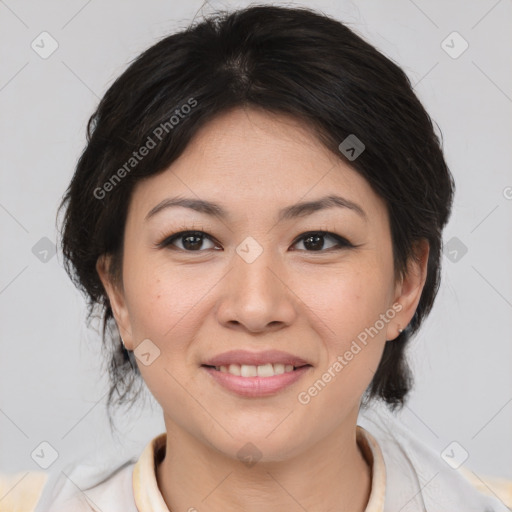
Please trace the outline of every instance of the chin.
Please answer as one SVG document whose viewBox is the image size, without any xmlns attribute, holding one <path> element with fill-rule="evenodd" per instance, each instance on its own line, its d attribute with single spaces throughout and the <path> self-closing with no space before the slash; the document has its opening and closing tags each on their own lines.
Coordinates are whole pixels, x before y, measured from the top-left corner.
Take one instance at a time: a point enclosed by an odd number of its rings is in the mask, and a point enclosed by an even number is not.
<svg viewBox="0 0 512 512">
<path fill-rule="evenodd" d="M 231 429 L 227 427 L 229 432 L 233 437 L 222 431 L 222 438 L 209 438 L 208 443 L 225 456 L 245 462 L 249 466 L 257 462 L 277 462 L 289 459 L 298 454 L 304 448 L 304 444 L 301 439 L 298 439 L 298 431 L 295 435 L 289 428 L 285 429 L 283 428 L 272 431 L 282 418 L 280 418 L 271 429 L 263 428 L 253 425 L 253 429 Z M 300 433 L 304 436 L 304 431 Z"/>
</svg>

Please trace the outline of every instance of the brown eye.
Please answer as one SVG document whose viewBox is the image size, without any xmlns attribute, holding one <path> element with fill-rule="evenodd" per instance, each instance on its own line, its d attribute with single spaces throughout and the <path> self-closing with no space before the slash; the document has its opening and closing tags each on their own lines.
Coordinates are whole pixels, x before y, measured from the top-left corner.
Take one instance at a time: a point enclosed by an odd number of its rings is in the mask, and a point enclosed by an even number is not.
<svg viewBox="0 0 512 512">
<path fill-rule="evenodd" d="M 294 245 L 302 241 L 304 248 L 299 250 L 305 250 L 309 252 L 320 251 L 328 249 L 347 247 L 352 247 L 352 244 L 345 239 L 333 233 L 320 231 L 318 232 L 313 232 L 307 233 L 301 236 Z M 334 240 L 334 244 L 326 247 L 325 240 L 327 238 Z"/>
<path fill-rule="evenodd" d="M 201 252 L 205 240 L 209 240 L 213 247 L 208 247 L 205 249 L 211 249 L 216 247 L 210 237 L 203 232 L 199 231 L 182 231 L 184 232 L 177 233 L 167 238 L 158 245 L 161 247 L 167 247 L 173 244 L 177 249 L 189 252 Z M 177 243 L 181 243 L 181 248 Z"/>
</svg>

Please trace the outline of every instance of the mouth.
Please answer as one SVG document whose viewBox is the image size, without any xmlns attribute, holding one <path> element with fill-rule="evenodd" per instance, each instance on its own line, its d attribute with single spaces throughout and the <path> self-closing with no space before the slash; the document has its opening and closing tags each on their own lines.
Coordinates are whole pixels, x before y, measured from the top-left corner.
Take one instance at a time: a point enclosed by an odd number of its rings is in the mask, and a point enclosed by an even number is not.
<svg viewBox="0 0 512 512">
<path fill-rule="evenodd" d="M 200 366 L 220 389 L 226 390 L 239 396 L 253 398 L 274 395 L 295 383 L 311 370 L 312 366 L 306 360 L 287 352 L 272 349 L 256 352 L 245 350 L 232 350 L 215 356 L 204 361 Z"/>
<path fill-rule="evenodd" d="M 312 365 L 308 364 L 299 366 L 285 365 L 280 363 L 274 364 L 269 363 L 257 366 L 231 363 L 228 367 L 227 365 L 216 366 L 202 364 L 201 368 L 218 388 L 240 397 L 249 398 L 262 398 L 276 395 L 300 380 L 311 370 Z"/>
</svg>

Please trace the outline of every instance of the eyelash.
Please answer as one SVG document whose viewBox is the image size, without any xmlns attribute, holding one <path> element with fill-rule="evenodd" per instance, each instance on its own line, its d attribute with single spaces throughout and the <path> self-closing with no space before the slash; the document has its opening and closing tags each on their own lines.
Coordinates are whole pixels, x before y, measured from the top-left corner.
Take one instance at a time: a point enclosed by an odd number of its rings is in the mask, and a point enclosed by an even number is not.
<svg viewBox="0 0 512 512">
<path fill-rule="evenodd" d="M 320 235 L 321 237 L 330 238 L 337 242 L 337 246 L 331 247 L 327 249 L 321 249 L 317 251 L 304 249 L 301 251 L 312 253 L 322 253 L 329 252 L 333 250 L 339 250 L 359 247 L 349 242 L 348 240 L 332 232 L 321 230 L 316 231 L 309 231 L 296 238 L 292 245 L 295 245 L 299 242 L 313 235 Z M 173 242 L 188 235 L 193 235 L 202 237 L 209 240 L 215 244 L 219 245 L 215 239 L 203 231 L 193 230 L 184 230 L 167 236 L 159 243 L 155 244 L 157 248 L 163 248 L 171 246 Z M 191 253 L 199 253 L 204 252 L 207 250 L 214 250 L 216 249 L 190 250 L 182 249 L 175 246 L 171 249 Z"/>
</svg>

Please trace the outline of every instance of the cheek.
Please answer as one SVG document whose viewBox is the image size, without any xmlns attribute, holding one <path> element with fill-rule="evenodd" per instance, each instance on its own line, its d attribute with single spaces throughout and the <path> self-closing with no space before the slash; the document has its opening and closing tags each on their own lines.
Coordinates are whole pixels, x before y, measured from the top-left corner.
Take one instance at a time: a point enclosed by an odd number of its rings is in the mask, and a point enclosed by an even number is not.
<svg viewBox="0 0 512 512">
<path fill-rule="evenodd" d="M 197 327 L 201 323 L 200 315 L 204 315 L 201 299 L 208 288 L 202 278 L 191 278 L 175 268 L 145 265 L 138 268 L 127 282 L 130 289 L 126 289 L 126 295 L 131 298 L 128 307 L 135 347 L 143 340 L 150 339 L 156 346 L 157 356 L 151 364 L 145 365 L 140 359 L 136 359 L 142 378 L 152 394 L 166 411 L 176 407 L 184 410 L 192 405 L 182 387 L 190 378 L 191 368 L 188 359 L 190 346 L 194 343 Z"/>
<path fill-rule="evenodd" d="M 324 325 L 323 331 L 329 334 L 329 338 L 342 349 L 346 343 L 355 337 L 366 328 L 372 326 L 387 307 L 392 286 L 388 275 L 382 270 L 369 265 L 348 267 L 341 271 L 319 274 L 315 277 L 302 281 L 302 288 L 301 297 L 305 297 L 304 301 L 307 306 Z"/>
<path fill-rule="evenodd" d="M 135 344 L 146 338 L 153 339 L 163 348 L 164 340 L 174 339 L 186 323 L 208 288 L 206 282 L 196 270 L 188 271 L 172 265 L 152 263 L 150 258 L 146 255 L 134 253 L 130 259 L 126 261 L 125 271 L 126 279 L 125 288 L 128 308 Z"/>
<path fill-rule="evenodd" d="M 322 359 L 319 370 L 321 382 L 316 386 L 320 390 L 325 383 L 329 390 L 318 400 L 318 404 L 348 403 L 362 394 L 370 382 L 379 363 L 386 340 L 386 327 L 391 318 L 385 316 L 389 303 L 392 281 L 385 265 L 379 266 L 373 264 L 348 267 L 341 272 L 331 273 L 328 279 L 316 280 L 316 286 L 311 288 L 307 296 L 307 305 L 315 314 L 309 318 L 318 318 L 315 329 L 319 331 L 326 357 Z M 383 322 L 381 314 L 386 317 Z"/>
</svg>

